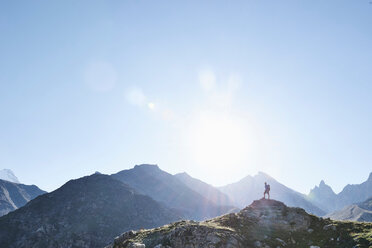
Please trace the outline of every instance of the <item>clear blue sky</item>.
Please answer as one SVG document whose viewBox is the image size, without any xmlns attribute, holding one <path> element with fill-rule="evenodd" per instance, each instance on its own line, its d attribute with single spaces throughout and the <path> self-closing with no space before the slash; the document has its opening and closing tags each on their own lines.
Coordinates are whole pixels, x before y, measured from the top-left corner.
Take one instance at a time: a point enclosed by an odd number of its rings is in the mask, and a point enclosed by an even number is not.
<svg viewBox="0 0 372 248">
<path fill-rule="evenodd" d="M 27 184 L 35 184 L 46 190 L 53 190 L 72 178 L 77 178 L 94 172 L 113 173 L 140 163 L 152 163 L 171 173 L 184 171 L 213 185 L 222 185 L 236 181 L 246 175 L 264 171 L 288 186 L 305 193 L 322 179 L 338 192 L 348 183 L 359 183 L 366 180 L 372 169 L 372 7 L 368 0 L 258 1 L 1 1 L 0 7 L 0 168 L 11 168 L 21 181 Z"/>
</svg>

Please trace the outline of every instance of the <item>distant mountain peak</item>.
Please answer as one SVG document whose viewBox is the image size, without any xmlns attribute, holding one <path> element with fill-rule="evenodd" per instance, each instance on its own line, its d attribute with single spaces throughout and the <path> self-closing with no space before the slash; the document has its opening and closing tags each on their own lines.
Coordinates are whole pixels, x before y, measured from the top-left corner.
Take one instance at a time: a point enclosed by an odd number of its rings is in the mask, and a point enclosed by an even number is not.
<svg viewBox="0 0 372 248">
<path fill-rule="evenodd" d="M 26 185 L 12 182 L 8 180 L 0 180 L 0 217 L 10 212 L 23 206 L 28 202 L 38 196 L 42 194 L 47 193 L 34 185 Z M 0 244 L 1 248 L 3 246 Z"/>
<path fill-rule="evenodd" d="M 189 174 L 185 172 L 180 172 L 182 173 L 178 173 L 175 175 L 182 176 L 186 176 L 190 177 L 190 175 Z"/>
<path fill-rule="evenodd" d="M 264 183 L 266 182 L 271 185 L 271 197 L 284 202 L 290 206 L 302 207 L 307 211 L 314 214 L 321 215 L 325 214 L 323 210 L 315 206 L 300 193 L 293 190 L 282 184 L 275 179 L 265 173 L 260 171 L 254 177 L 248 176 L 245 177 L 241 180 L 235 183 L 224 186 L 219 188 L 222 192 L 226 194 L 238 207 L 245 207 L 249 203 L 256 199 L 260 199 L 263 195 Z"/>
<path fill-rule="evenodd" d="M 260 171 L 259 170 L 257 174 L 259 175 L 268 176 L 270 176 L 264 172 Z"/>
<path fill-rule="evenodd" d="M 0 170 L 0 179 L 8 181 L 15 183 L 20 183 L 18 179 L 15 175 L 12 170 L 8 169 L 4 169 Z"/>
<path fill-rule="evenodd" d="M 189 174 L 185 172 L 180 172 L 182 173 L 178 173 L 174 174 L 175 177 L 182 181 L 182 179 L 185 180 L 190 180 L 195 179 L 189 175 Z"/>
<path fill-rule="evenodd" d="M 252 180 L 253 178 L 253 176 L 249 175 L 246 176 L 239 181 L 249 180 Z M 257 175 L 256 174 L 256 176 L 257 176 Z"/>
<path fill-rule="evenodd" d="M 168 207 L 175 209 L 184 217 L 194 219 L 206 219 L 204 218 L 220 215 L 231 210 L 232 206 L 219 205 L 208 198 L 202 195 L 202 190 L 196 191 L 187 185 L 174 175 L 162 170 L 156 165 L 146 165 L 137 165 L 132 169 L 124 170 L 112 175 L 112 177 L 129 185 L 140 193 L 145 195 L 149 195 L 155 200 L 164 204 Z M 186 176 L 184 180 L 193 180 L 193 184 L 198 185 L 202 184 L 210 188 L 212 187 L 200 181 Z M 220 194 L 223 194 L 217 190 L 213 188 L 216 191 Z"/>
<path fill-rule="evenodd" d="M 158 165 L 156 164 L 138 164 L 140 165 L 135 165 L 134 168 L 143 168 L 156 169 L 160 169 Z"/>
<path fill-rule="evenodd" d="M 368 179 L 366 180 L 368 181 L 372 181 L 372 171 L 369 175 Z"/>
<path fill-rule="evenodd" d="M 323 192 L 320 194 L 331 194 L 331 195 L 335 194 L 333 190 L 330 186 L 326 184 L 324 180 L 321 180 L 319 184 L 319 186 L 315 186 L 310 192 L 311 195 L 311 192 L 319 192 L 317 193 Z"/>
<path fill-rule="evenodd" d="M 188 187 L 201 195 L 209 201 L 210 201 L 220 206 L 231 206 L 234 204 L 233 203 L 226 194 L 223 193 L 219 190 L 211 185 L 204 182 L 189 175 L 185 172 L 180 173 L 176 174 L 173 176 L 175 177 Z"/>
<path fill-rule="evenodd" d="M 264 177 L 268 179 L 273 179 L 270 175 L 264 172 L 260 171 L 259 171 L 256 176 L 259 176 Z"/>
<path fill-rule="evenodd" d="M 345 207 L 342 209 L 326 215 L 326 217 L 330 217 L 331 219 L 338 220 L 358 221 L 361 222 L 371 222 L 372 220 L 372 197 L 370 197 L 370 198 L 363 202 L 357 204 L 353 204 Z"/>
</svg>

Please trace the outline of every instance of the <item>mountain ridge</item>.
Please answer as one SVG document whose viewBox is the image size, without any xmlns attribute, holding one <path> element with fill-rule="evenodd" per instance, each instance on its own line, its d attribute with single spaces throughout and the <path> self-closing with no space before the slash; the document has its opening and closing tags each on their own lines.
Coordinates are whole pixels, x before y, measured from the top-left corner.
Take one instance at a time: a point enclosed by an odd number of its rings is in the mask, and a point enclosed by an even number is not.
<svg viewBox="0 0 372 248">
<path fill-rule="evenodd" d="M 225 205 L 225 206 L 229 205 L 231 206 L 235 204 L 232 201 L 227 195 L 223 193 L 215 187 L 191 176 L 185 172 L 181 173 L 178 173 L 174 175 L 177 178 L 187 186 L 200 194 L 206 198 L 219 205 Z"/>
<path fill-rule="evenodd" d="M 345 207 L 342 209 L 326 215 L 326 217 L 328 217 L 334 220 L 350 221 L 367 222 L 372 222 L 372 197 L 365 201 L 357 204 L 353 204 Z"/>
<path fill-rule="evenodd" d="M 107 175 L 95 174 L 69 181 L 55 191 L 40 196 L 29 202 L 23 207 L 0 218 L 0 247 L 17 248 L 27 247 L 44 248 L 87 247 L 97 248 L 106 245 L 117 235 L 126 230 L 155 227 L 180 219 L 176 213 L 163 206 L 149 197 L 139 194 L 129 186 Z"/>
<path fill-rule="evenodd" d="M 337 211 L 342 209 L 350 205 L 355 204 L 362 202 L 366 200 L 370 197 L 372 197 L 372 171 L 368 176 L 367 180 L 359 184 L 347 184 L 338 194 L 334 193 L 331 187 L 325 184 L 323 180 L 320 182 L 319 187 L 317 186 L 314 187 L 307 196 L 307 199 L 311 202 L 327 211 L 329 213 Z"/>
<path fill-rule="evenodd" d="M 323 181 L 322 179 L 318 186 L 315 186 L 314 188 L 310 190 L 309 194 L 306 197 L 309 201 L 320 207 L 320 208 L 324 210 L 328 213 L 333 210 L 332 209 L 332 205 L 336 200 L 337 196 L 334 192 L 332 188 Z"/>
<path fill-rule="evenodd" d="M 47 192 L 42 190 L 35 185 L 26 185 L 12 182 L 5 180 L 0 180 L 0 217 L 23 206 L 29 201 Z"/>
<path fill-rule="evenodd" d="M 179 211 L 184 217 L 199 220 L 217 216 L 228 212 L 236 208 L 233 206 L 221 206 L 214 203 L 190 188 L 174 176 L 162 170 L 156 165 L 143 164 L 141 165 L 137 165 L 131 169 L 123 170 L 111 175 L 112 177 L 129 185 L 141 193 L 150 196 L 155 200 L 164 204 L 168 207 Z"/>
<path fill-rule="evenodd" d="M 313 213 L 319 216 L 326 214 L 324 211 L 315 205 L 308 201 L 304 195 L 280 183 L 276 180 L 267 174 L 263 172 L 259 172 L 254 176 L 246 176 L 237 182 L 220 187 L 219 188 L 221 191 L 229 196 L 237 206 L 241 208 L 247 205 L 254 200 L 263 197 L 264 187 L 264 183 L 266 182 L 271 185 L 271 192 L 270 190 L 271 197 L 284 202 L 289 206 L 300 207 L 304 208 L 307 212 Z"/>
<path fill-rule="evenodd" d="M 290 248 L 307 247 L 313 248 L 322 247 L 338 247 L 342 248 L 361 247 L 368 247 L 372 242 L 372 238 L 370 234 L 372 231 L 372 223 L 339 222 L 321 218 L 306 213 L 303 209 L 289 207 L 281 202 L 274 200 L 266 200 L 262 199 L 253 201 L 249 206 L 236 213 L 231 213 L 208 220 L 200 222 L 192 221 L 181 221 L 173 223 L 157 228 L 147 230 L 131 231 L 124 233 L 116 238 L 113 243 L 105 248 L 145 248 L 196 247 L 209 247 L 213 248 L 220 247 L 235 248 L 258 247 L 286 247 Z"/>
</svg>

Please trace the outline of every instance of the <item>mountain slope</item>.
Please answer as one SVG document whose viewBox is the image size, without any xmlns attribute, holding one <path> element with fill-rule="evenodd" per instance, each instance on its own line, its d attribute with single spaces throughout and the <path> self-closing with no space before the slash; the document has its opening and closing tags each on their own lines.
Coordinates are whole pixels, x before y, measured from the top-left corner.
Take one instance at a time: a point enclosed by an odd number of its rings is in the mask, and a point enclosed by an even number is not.
<svg viewBox="0 0 372 248">
<path fill-rule="evenodd" d="M 137 232 L 131 231 L 123 234 L 115 239 L 114 243 L 105 248 L 125 248 L 138 247 L 154 248 L 183 247 L 208 247 L 212 248 L 223 247 L 230 248 L 263 247 L 312 248 L 331 248 L 335 247 L 342 248 L 362 247 L 366 248 L 372 245 L 372 224 L 367 223 L 337 222 L 307 214 L 303 209 L 286 207 L 283 203 L 272 200 L 260 200 L 254 202 L 249 206 L 239 212 L 226 215 L 202 222 L 186 221 L 182 221 L 151 230 L 142 230 Z"/>
<path fill-rule="evenodd" d="M 339 208 L 347 205 L 364 201 L 371 197 L 372 197 L 372 173 L 370 173 L 369 178 L 364 182 L 360 184 L 349 185 L 345 186 L 343 190 L 338 194 L 338 198 L 337 203 Z"/>
<path fill-rule="evenodd" d="M 149 228 L 165 224 L 177 220 L 178 216 L 149 197 L 138 194 L 128 186 L 106 175 L 93 174 L 93 175 L 70 181 L 58 189 L 50 193 L 42 195 L 31 201 L 23 207 L 0 218 L 0 247 L 16 248 L 29 247 L 39 248 L 92 247 L 102 247 L 120 233 L 129 229 Z"/>
<path fill-rule="evenodd" d="M 328 212 L 333 212 L 337 210 L 340 210 L 351 205 L 359 203 L 364 201 L 371 197 L 372 197 L 372 173 L 370 173 L 369 178 L 364 182 L 360 184 L 349 185 L 345 186 L 339 194 L 335 194 L 331 188 L 322 181 L 319 186 L 312 189 L 307 197 L 307 199 L 316 205 Z"/>
<path fill-rule="evenodd" d="M 322 209 L 326 211 L 327 213 L 332 211 L 335 207 L 335 203 L 337 200 L 337 196 L 334 192 L 330 186 L 329 186 L 322 180 L 319 185 L 319 187 L 317 186 L 314 187 L 306 198 L 311 202 Z"/>
<path fill-rule="evenodd" d="M 363 202 L 358 204 L 358 206 L 366 210 L 371 211 L 372 211 L 372 197 Z"/>
<path fill-rule="evenodd" d="M 272 199 L 274 199 L 282 201 L 289 206 L 305 208 L 304 209 L 309 212 L 320 216 L 325 214 L 325 212 L 311 203 L 305 199 L 305 196 L 285 186 L 266 174 L 261 172 L 253 177 L 249 175 L 238 182 L 228 185 L 219 188 L 222 192 L 228 195 L 234 202 L 238 207 L 242 208 L 247 205 L 254 200 L 258 199 L 263 197 L 264 187 L 264 183 L 266 182 L 271 185 L 271 189 L 270 194 Z"/>
<path fill-rule="evenodd" d="M 364 222 L 372 222 L 372 198 L 370 198 L 364 202 L 357 204 L 350 205 L 346 207 L 341 210 L 334 212 L 326 216 L 332 219 L 337 220 L 346 220 Z"/>
<path fill-rule="evenodd" d="M 1 170 L 0 171 L 0 179 L 3 180 L 9 181 L 14 183 L 18 183 L 18 184 L 20 183 L 18 179 L 10 169 L 3 169 Z"/>
<path fill-rule="evenodd" d="M 42 194 L 47 193 L 34 185 L 29 185 L 19 184 L 4 180 L 0 180 L 0 217 L 16 209 L 25 205 L 29 201 Z"/>
<path fill-rule="evenodd" d="M 150 196 L 157 201 L 164 203 L 167 206 L 178 210 L 184 217 L 198 220 L 217 216 L 228 212 L 235 207 L 227 206 L 219 206 L 188 187 L 174 176 L 161 170 L 157 165 L 148 165 L 137 165 L 132 169 L 124 170 L 112 175 L 112 177 L 117 179 L 129 185 L 140 193 Z"/>
<path fill-rule="evenodd" d="M 197 192 L 209 200 L 213 202 L 218 205 L 233 205 L 233 203 L 226 194 L 222 193 L 221 191 L 214 187 L 200 180 L 194 178 L 184 172 L 184 173 L 175 174 L 174 176 L 182 182 L 187 186 L 193 190 Z"/>
</svg>

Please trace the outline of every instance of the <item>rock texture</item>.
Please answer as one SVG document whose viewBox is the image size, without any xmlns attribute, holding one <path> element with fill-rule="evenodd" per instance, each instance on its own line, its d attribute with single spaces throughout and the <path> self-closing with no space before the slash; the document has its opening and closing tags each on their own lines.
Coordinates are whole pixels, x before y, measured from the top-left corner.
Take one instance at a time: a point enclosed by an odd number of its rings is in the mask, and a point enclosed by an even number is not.
<svg viewBox="0 0 372 248">
<path fill-rule="evenodd" d="M 259 200 L 252 203 L 249 207 L 245 208 L 238 213 L 233 213 L 202 222 L 186 221 L 182 221 L 174 223 L 158 228 L 148 230 L 134 231 L 127 232 L 116 238 L 114 242 L 108 248 L 188 248 L 200 248 L 204 247 L 213 248 L 221 247 L 228 248 L 242 248 L 255 247 L 272 248 L 285 247 L 296 248 L 300 247 L 313 248 L 319 247 L 326 248 L 335 248 L 370 247 L 372 240 L 371 234 L 372 230 L 372 224 L 367 224 L 347 222 L 337 222 L 307 214 L 303 209 L 286 207 L 283 203 L 272 200 Z"/>
<path fill-rule="evenodd" d="M 150 228 L 166 224 L 179 219 L 178 215 L 147 196 L 141 195 L 127 185 L 106 175 L 96 174 L 68 182 L 60 188 L 50 193 L 42 195 L 31 201 L 23 207 L 0 218 L 0 247 L 15 248 L 66 248 L 70 247 L 79 248 L 90 247 L 88 248 L 103 247 L 111 242 L 113 238 L 123 232 L 131 229 Z"/>
<path fill-rule="evenodd" d="M 234 202 L 238 207 L 242 208 L 252 202 L 253 200 L 258 199 L 263 197 L 264 187 L 264 182 L 270 183 L 271 187 L 271 198 L 279 200 L 283 202 L 289 206 L 298 207 L 304 208 L 307 212 L 315 214 L 321 216 L 325 214 L 325 211 L 324 211 L 307 200 L 305 195 L 302 194 L 291 189 L 280 183 L 268 175 L 260 171 L 255 177 L 249 176 L 244 178 L 238 182 L 228 185 L 219 188 L 222 192 L 228 195 Z"/>
<path fill-rule="evenodd" d="M 34 185 L 27 185 L 10 182 L 11 181 L 0 180 L 0 216 L 2 216 L 25 205 L 29 201 L 42 194 L 47 193 Z"/>
<path fill-rule="evenodd" d="M 184 218 L 197 220 L 201 220 L 213 217 L 235 210 L 236 208 L 232 206 L 222 206 L 217 204 L 206 198 L 186 185 L 174 176 L 162 170 L 156 165 L 149 165 L 145 164 L 143 165 L 137 165 L 132 169 L 124 170 L 112 175 L 112 177 L 121 181 L 129 185 L 142 194 L 150 196 L 155 200 L 161 202 L 167 206 L 178 211 Z"/>
<path fill-rule="evenodd" d="M 328 217 L 335 220 L 346 220 L 364 222 L 372 222 L 372 197 L 364 202 L 358 204 L 354 204 L 346 207 L 343 209 L 327 215 L 326 217 Z"/>
</svg>

